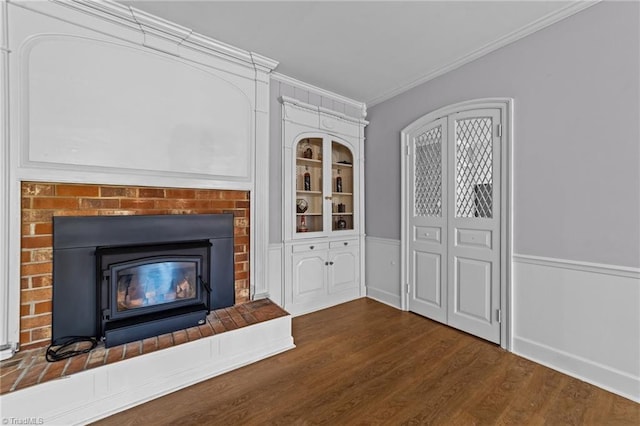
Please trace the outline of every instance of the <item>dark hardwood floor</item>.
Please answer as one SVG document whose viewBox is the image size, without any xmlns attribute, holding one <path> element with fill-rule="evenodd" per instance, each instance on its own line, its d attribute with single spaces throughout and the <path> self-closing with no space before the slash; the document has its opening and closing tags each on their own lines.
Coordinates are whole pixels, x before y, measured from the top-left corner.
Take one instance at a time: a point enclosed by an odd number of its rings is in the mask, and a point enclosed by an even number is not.
<svg viewBox="0 0 640 426">
<path fill-rule="evenodd" d="M 293 322 L 293 335 L 298 348 L 187 388 L 100 421 L 99 425 L 186 425 L 191 424 L 236 425 L 272 424 L 289 425 L 324 424 L 336 425 L 353 424 L 529 425 L 640 425 L 640 405 L 586 383 L 506 352 L 494 345 L 411 313 L 400 311 L 368 299 L 359 300 L 296 318 Z"/>
</svg>

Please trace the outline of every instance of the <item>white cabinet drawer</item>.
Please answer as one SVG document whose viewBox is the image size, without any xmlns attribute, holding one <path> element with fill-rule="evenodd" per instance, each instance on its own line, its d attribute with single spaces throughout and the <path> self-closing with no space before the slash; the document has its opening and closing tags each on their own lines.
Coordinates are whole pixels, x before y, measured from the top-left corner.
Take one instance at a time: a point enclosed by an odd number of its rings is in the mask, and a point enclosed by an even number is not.
<svg viewBox="0 0 640 426">
<path fill-rule="evenodd" d="M 353 240 L 348 240 L 334 241 L 330 242 L 330 247 L 331 249 L 342 248 L 350 248 L 358 245 L 358 240 L 356 239 L 351 239 Z"/>
<path fill-rule="evenodd" d="M 313 243 L 297 244 L 292 246 L 293 253 L 305 252 L 310 251 L 318 251 L 327 250 L 329 247 L 329 243 L 325 242 L 319 243 Z"/>
</svg>

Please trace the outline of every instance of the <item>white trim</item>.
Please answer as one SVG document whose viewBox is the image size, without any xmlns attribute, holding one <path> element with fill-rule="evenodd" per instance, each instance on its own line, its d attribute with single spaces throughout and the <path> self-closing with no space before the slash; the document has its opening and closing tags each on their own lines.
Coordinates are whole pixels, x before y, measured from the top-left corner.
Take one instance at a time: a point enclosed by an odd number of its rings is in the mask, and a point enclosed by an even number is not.
<svg viewBox="0 0 640 426">
<path fill-rule="evenodd" d="M 2 395 L 2 416 L 6 419 L 42 418 L 45 424 L 86 424 L 238 368 L 294 348 L 295 346 L 291 332 L 291 316 L 284 316 L 260 323 L 135 357 L 68 376 L 61 380 L 55 380 Z"/>
<path fill-rule="evenodd" d="M 243 50 L 201 34 L 197 33 L 192 30 L 148 13 L 131 6 L 125 6 L 111 0 L 52 0 L 53 2 L 91 15 L 115 23 L 126 26 L 134 30 L 142 32 L 145 36 L 145 46 L 147 42 L 146 36 L 152 35 L 156 38 L 160 38 L 173 44 L 183 46 L 222 58 L 233 59 L 252 65 L 257 65 L 273 70 L 279 63 L 267 57 Z M 158 48 L 154 45 L 146 47 Z M 28 3 L 22 7 L 29 7 Z"/>
<path fill-rule="evenodd" d="M 9 263 L 11 231 L 10 222 L 10 181 L 9 116 L 9 75 L 8 20 L 7 2 L 3 0 L 0 3 L 0 44 L 1 48 L 0 57 L 0 235 L 4 235 L 0 240 L 0 309 L 0 349 L 0 360 L 11 357 L 16 349 L 17 343 L 17 336 L 10 331 L 15 328 L 15 323 L 20 318 L 14 318 L 16 310 L 10 308 L 16 298 L 10 282 Z"/>
<path fill-rule="evenodd" d="M 283 296 L 284 286 L 284 243 L 270 243 L 268 247 L 268 296 L 271 301 L 283 307 L 284 294 Z"/>
<path fill-rule="evenodd" d="M 513 352 L 520 356 L 563 373 L 640 403 L 640 378 L 624 372 L 548 346 L 522 337 L 514 337 Z"/>
<path fill-rule="evenodd" d="M 273 72 L 271 75 L 273 79 L 308 91 L 326 98 L 329 98 L 335 101 L 341 102 L 354 108 L 361 112 L 361 118 L 365 118 L 367 114 L 367 105 L 363 102 L 357 101 L 338 94 L 301 81 L 277 72 Z"/>
<path fill-rule="evenodd" d="M 436 78 L 505 46 L 547 27 L 579 12 L 600 2 L 602 0 L 595 0 L 593 1 L 575 1 L 563 8 L 549 14 L 502 37 L 489 43 L 484 46 L 453 61 L 415 80 L 402 85 L 383 94 L 365 102 L 370 107 L 381 103 L 413 88 Z"/>
<path fill-rule="evenodd" d="M 396 247 L 400 247 L 401 245 L 401 240 L 395 239 L 386 238 L 378 237 L 366 236 L 366 241 L 369 242 L 374 242 L 374 243 L 390 245 Z"/>
<path fill-rule="evenodd" d="M 361 118 L 355 118 L 340 112 L 328 109 L 320 106 L 316 106 L 299 100 L 285 95 L 279 96 L 279 100 L 284 106 L 287 104 L 307 111 L 313 113 L 321 113 L 330 116 L 332 116 L 337 119 L 360 125 L 367 125 L 369 122 Z M 283 110 L 283 120 L 287 120 L 286 111 Z"/>
<path fill-rule="evenodd" d="M 526 263 L 536 265 L 575 270 L 585 272 L 596 273 L 614 276 L 633 278 L 640 279 L 640 268 L 629 267 L 580 261 L 529 255 L 519 254 L 513 254 L 513 262 Z"/>
<path fill-rule="evenodd" d="M 401 299 L 398 295 L 378 289 L 368 287 L 366 291 L 366 297 L 396 309 L 401 310 Z"/>
</svg>

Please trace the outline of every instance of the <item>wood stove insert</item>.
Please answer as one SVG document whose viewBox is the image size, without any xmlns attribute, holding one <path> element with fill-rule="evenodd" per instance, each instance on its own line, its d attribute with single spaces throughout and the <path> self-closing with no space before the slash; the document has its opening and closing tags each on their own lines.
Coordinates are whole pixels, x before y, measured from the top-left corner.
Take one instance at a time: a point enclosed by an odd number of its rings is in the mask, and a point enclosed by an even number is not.
<svg viewBox="0 0 640 426">
<path fill-rule="evenodd" d="M 113 216 L 87 217 L 54 217 L 53 241 L 54 240 L 52 341 L 71 336 L 95 337 L 104 340 L 105 346 L 109 347 L 203 324 L 210 310 L 232 306 L 234 301 L 233 214 L 215 215 Z"/>
</svg>

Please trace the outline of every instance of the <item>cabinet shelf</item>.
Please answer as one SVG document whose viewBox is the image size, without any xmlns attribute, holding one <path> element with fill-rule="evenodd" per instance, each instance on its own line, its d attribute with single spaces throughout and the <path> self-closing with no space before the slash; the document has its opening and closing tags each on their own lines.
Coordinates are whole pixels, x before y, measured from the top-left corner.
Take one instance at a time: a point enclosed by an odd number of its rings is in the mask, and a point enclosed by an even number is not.
<svg viewBox="0 0 640 426">
<path fill-rule="evenodd" d="M 335 212 L 331 214 L 334 216 L 352 216 L 353 214 L 353 212 Z"/>
<path fill-rule="evenodd" d="M 296 213 L 297 216 L 322 216 L 322 213 Z"/>
<path fill-rule="evenodd" d="M 309 191 L 301 190 L 297 190 L 295 191 L 299 194 L 316 195 L 322 195 L 322 192 L 320 191 Z"/>
<path fill-rule="evenodd" d="M 322 160 L 312 159 L 301 157 L 296 157 L 296 160 L 298 164 L 307 164 L 315 166 L 319 166 L 322 164 Z"/>
<path fill-rule="evenodd" d="M 350 192 L 334 192 L 333 191 L 332 196 L 351 196 L 354 194 Z"/>
<path fill-rule="evenodd" d="M 333 168 L 338 168 L 342 167 L 347 168 L 351 168 L 354 166 L 351 164 L 341 163 L 337 162 L 333 162 L 332 164 Z"/>
</svg>

